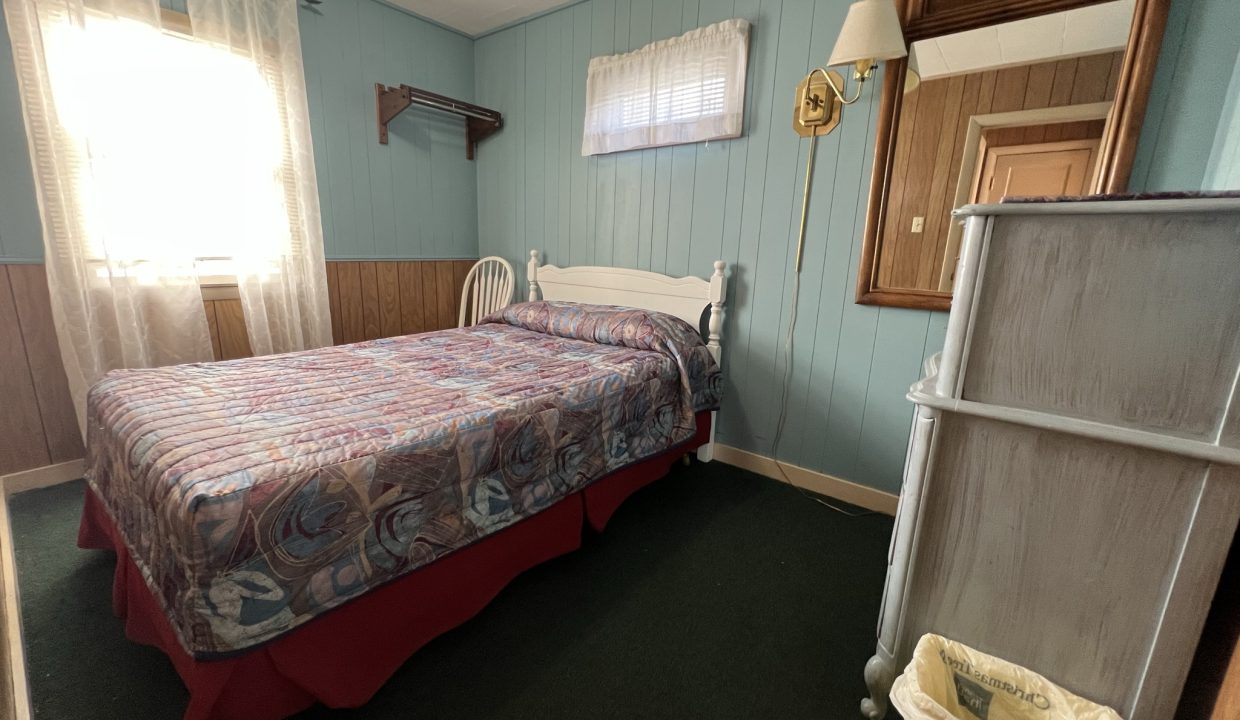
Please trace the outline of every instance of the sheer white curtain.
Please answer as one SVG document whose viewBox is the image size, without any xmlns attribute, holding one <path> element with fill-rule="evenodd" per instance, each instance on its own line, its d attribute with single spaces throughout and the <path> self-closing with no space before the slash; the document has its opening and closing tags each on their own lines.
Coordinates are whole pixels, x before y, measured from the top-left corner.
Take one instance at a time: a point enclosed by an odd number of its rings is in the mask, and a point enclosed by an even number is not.
<svg viewBox="0 0 1240 720">
<path fill-rule="evenodd" d="M 134 117 L 128 126 L 123 107 L 133 99 L 125 93 L 108 94 L 106 73 L 117 71 L 124 60 L 102 48 L 158 33 L 160 13 L 154 1 L 115 0 L 87 6 L 79 0 L 3 0 L 13 49 L 43 228 L 46 268 L 60 347 L 73 398 L 82 422 L 85 390 L 110 368 L 152 366 L 213 358 L 194 259 L 180 251 L 178 230 L 188 219 L 163 227 L 159 198 L 121 192 L 125 181 L 156 169 L 131 165 L 125 149 L 145 127 L 157 131 L 151 141 L 168 138 L 154 117 Z M 154 93 L 164 79 L 160 64 L 134 58 L 124 70 L 134 74 L 130 90 L 147 86 Z M 106 32 L 89 34 L 115 15 L 127 20 L 106 27 Z"/>
<path fill-rule="evenodd" d="M 234 257 L 252 259 L 249 265 L 238 263 L 236 274 L 251 347 L 258 356 L 331 345 L 332 341 L 322 230 L 297 14 L 297 0 L 188 0 L 188 10 L 195 37 L 231 49 L 258 69 L 278 113 L 281 138 L 279 164 L 275 177 L 284 213 L 264 239 L 275 238 L 262 253 L 238 248 Z"/>
<path fill-rule="evenodd" d="M 745 19 L 731 19 L 697 29 L 680 36 L 650 44 L 629 53 L 591 58 L 588 68 L 582 156 L 640 148 L 739 137 L 742 131 L 749 33 L 750 24 Z"/>
<path fill-rule="evenodd" d="M 189 17 L 162 12 L 156 0 L 3 0 L 12 43 L 43 225 L 46 267 L 58 337 L 70 385 L 81 419 L 86 388 L 110 369 L 212 360 L 212 351 L 200 288 L 202 279 L 238 283 L 254 352 L 264 354 L 331 343 L 322 243 L 294 0 L 197 0 L 189 3 Z"/>
</svg>

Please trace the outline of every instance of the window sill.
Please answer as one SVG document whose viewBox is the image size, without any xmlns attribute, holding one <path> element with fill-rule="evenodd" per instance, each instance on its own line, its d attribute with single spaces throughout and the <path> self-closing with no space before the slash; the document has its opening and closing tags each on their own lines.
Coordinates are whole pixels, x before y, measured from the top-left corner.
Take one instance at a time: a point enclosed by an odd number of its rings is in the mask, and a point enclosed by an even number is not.
<svg viewBox="0 0 1240 720">
<path fill-rule="evenodd" d="M 239 299 L 239 290 L 236 282 L 228 283 L 205 282 L 205 278 L 200 284 L 201 293 L 204 301 L 229 300 L 234 300 Z"/>
</svg>

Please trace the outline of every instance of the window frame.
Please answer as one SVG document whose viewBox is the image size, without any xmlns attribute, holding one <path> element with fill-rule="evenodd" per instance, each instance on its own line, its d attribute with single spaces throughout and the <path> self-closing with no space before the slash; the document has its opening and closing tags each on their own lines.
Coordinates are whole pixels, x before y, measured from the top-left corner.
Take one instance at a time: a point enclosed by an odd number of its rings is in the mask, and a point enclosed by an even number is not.
<svg viewBox="0 0 1240 720">
<path fill-rule="evenodd" d="M 289 225 L 289 244 L 284 253 L 294 252 L 299 235 L 292 230 L 301 222 L 300 208 L 296 200 L 297 195 L 295 174 L 292 165 L 292 145 L 288 130 L 289 124 L 288 106 L 283 101 L 285 96 L 283 78 L 269 69 L 275 65 L 274 50 L 268 47 L 264 49 L 263 55 L 271 64 L 259 62 L 247 52 L 240 52 L 234 47 L 232 52 L 254 62 L 255 69 L 271 89 L 281 131 L 281 186 L 285 210 Z M 160 6 L 159 11 L 159 32 L 189 42 L 200 42 L 226 49 L 226 45 L 196 36 L 189 14 Z M 238 298 L 239 278 L 237 274 L 216 274 L 198 274 L 198 284 L 205 296 L 209 293 L 215 299 Z M 195 268 L 210 263 L 235 261 L 233 256 L 203 255 L 194 257 Z M 102 19 L 119 18 L 123 17 L 99 8 L 88 2 L 87 12 Z M 136 266 L 149 261 L 141 257 L 123 260 L 124 265 Z M 108 264 L 106 258 L 90 257 L 87 261 L 105 268 Z"/>
</svg>

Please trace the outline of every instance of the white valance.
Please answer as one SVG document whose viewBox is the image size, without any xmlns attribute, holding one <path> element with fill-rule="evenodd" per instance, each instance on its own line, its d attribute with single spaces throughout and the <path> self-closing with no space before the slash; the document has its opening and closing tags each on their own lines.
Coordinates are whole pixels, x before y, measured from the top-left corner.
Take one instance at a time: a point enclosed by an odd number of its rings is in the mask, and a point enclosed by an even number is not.
<svg viewBox="0 0 1240 720">
<path fill-rule="evenodd" d="M 688 32 L 676 38 L 656 42 L 629 53 L 591 58 L 588 70 L 582 154 L 586 156 L 632 149 L 738 137 L 742 132 L 749 22 L 743 19 L 730 19 Z"/>
</svg>

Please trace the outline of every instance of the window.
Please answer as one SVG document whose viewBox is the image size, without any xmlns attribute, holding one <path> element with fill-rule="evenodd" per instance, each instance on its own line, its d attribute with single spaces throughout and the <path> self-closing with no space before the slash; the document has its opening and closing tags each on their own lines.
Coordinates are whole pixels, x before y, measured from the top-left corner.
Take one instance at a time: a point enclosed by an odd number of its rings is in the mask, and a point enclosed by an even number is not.
<svg viewBox="0 0 1240 720">
<path fill-rule="evenodd" d="M 749 23 L 742 19 L 732 19 L 694 30 L 679 37 L 657 42 L 626 54 L 592 58 L 588 68 L 585 121 L 582 155 L 591 155 L 648 147 L 739 137 L 742 130 Z"/>
<path fill-rule="evenodd" d="M 89 14 L 83 24 L 62 23 L 49 33 L 46 51 L 49 80 L 62 130 L 75 149 L 75 196 L 80 199 L 86 257 L 104 260 L 97 272 L 114 275 L 119 271 L 140 278 L 196 261 L 200 274 L 216 276 L 270 272 L 268 259 L 285 253 L 293 240 L 291 206 L 286 197 L 290 173 L 286 124 L 274 79 L 251 58 L 228 47 L 121 17 Z"/>
</svg>

